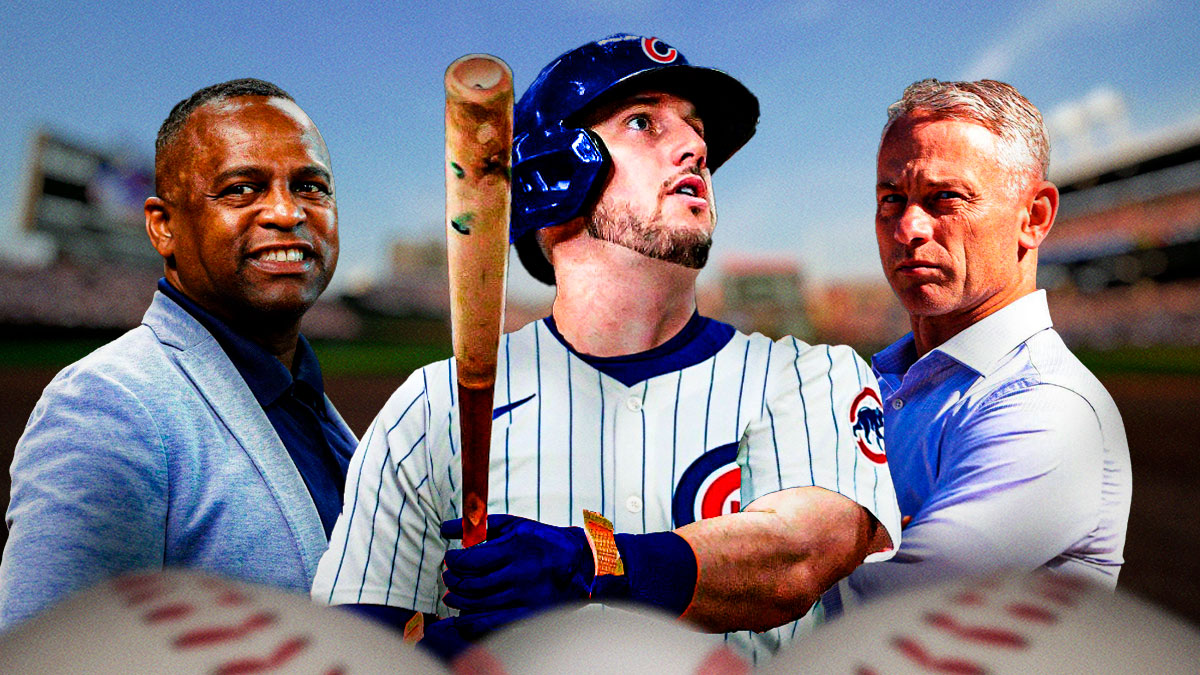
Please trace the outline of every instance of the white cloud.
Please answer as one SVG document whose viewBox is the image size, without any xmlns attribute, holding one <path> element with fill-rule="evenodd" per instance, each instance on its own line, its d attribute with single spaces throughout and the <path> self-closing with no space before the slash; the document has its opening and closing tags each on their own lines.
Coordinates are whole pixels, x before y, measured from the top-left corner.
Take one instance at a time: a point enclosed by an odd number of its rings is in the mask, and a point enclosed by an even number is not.
<svg viewBox="0 0 1200 675">
<path fill-rule="evenodd" d="M 1039 45 L 1052 41 L 1066 32 L 1081 29 L 1094 30 L 1101 24 L 1121 21 L 1145 10 L 1148 1 L 1122 0 L 1047 0 L 1029 11 L 1016 12 L 1016 21 L 993 42 L 985 46 L 968 66 L 962 78 L 967 80 L 1007 78 L 1021 57 L 1036 51 Z"/>
<path fill-rule="evenodd" d="M 1053 158 L 1055 162 L 1062 160 L 1073 161 L 1115 146 L 1128 140 L 1132 129 L 1128 105 L 1122 92 L 1107 84 L 1100 84 L 1079 98 L 1061 102 L 1046 112 L 1045 117 L 1052 141 Z"/>
</svg>

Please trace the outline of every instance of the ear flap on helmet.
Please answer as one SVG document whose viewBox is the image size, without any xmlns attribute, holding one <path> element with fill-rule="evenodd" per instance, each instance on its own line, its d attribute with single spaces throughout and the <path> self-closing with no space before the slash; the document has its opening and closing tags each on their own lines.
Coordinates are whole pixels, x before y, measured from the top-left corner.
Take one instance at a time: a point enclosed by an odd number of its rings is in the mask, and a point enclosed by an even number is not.
<svg viewBox="0 0 1200 675">
<path fill-rule="evenodd" d="M 539 132 L 523 134 L 514 140 L 512 185 L 513 183 L 511 241 L 516 241 L 523 235 L 541 228 L 566 222 L 582 214 L 606 169 L 607 160 L 602 143 L 587 130 L 556 127 Z"/>
</svg>

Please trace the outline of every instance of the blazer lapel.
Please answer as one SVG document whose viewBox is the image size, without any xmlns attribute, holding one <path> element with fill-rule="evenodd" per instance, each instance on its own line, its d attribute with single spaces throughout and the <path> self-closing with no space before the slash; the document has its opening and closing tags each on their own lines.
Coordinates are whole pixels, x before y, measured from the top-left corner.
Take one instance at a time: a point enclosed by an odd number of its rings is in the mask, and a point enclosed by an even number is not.
<svg viewBox="0 0 1200 675">
<path fill-rule="evenodd" d="M 156 293 L 154 301 L 144 320 L 156 333 L 161 341 L 179 349 L 177 362 L 253 462 L 282 512 L 297 542 L 305 566 L 311 577 L 328 544 L 317 510 L 298 470 L 263 410 L 231 361 L 213 337 L 184 310 L 161 293 Z"/>
</svg>

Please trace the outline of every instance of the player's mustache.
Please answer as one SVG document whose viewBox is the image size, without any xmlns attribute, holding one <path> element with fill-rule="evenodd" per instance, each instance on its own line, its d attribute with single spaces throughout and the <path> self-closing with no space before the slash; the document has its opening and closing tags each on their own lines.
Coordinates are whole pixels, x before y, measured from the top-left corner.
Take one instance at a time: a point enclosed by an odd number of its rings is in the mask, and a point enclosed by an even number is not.
<svg viewBox="0 0 1200 675">
<path fill-rule="evenodd" d="M 697 176 L 703 178 L 703 172 L 704 168 L 697 159 L 696 162 L 673 175 L 662 182 L 661 189 L 663 191 L 669 190 L 672 185 L 682 178 L 688 176 Z"/>
</svg>

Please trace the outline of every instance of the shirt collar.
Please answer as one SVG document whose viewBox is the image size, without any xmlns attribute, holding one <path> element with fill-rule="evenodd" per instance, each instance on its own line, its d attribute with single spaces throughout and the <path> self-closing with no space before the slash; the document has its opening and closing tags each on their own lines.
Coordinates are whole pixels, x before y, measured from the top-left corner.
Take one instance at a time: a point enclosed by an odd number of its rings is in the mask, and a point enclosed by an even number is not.
<svg viewBox="0 0 1200 675">
<path fill-rule="evenodd" d="M 593 356 L 577 352 L 559 332 L 553 316 L 547 316 L 543 321 L 548 330 L 567 350 L 596 369 L 630 387 L 643 381 L 671 372 L 678 371 L 708 360 L 728 344 L 736 332 L 732 326 L 700 315 L 694 311 L 687 324 L 675 335 L 663 344 L 645 351 L 633 354 L 608 357 Z"/>
<path fill-rule="evenodd" d="M 965 329 L 939 346 L 937 350 L 981 374 L 989 373 L 1000 359 L 1033 335 L 1052 326 L 1045 291 L 1039 290 L 1022 297 Z"/>
<path fill-rule="evenodd" d="M 912 333 L 908 333 L 903 337 L 876 354 L 872 358 L 872 366 L 876 373 L 903 376 L 907 371 L 917 360 L 915 341 Z"/>
<path fill-rule="evenodd" d="M 310 391 L 304 392 L 318 400 L 324 396 L 323 380 L 318 360 L 311 347 L 303 335 L 299 336 L 291 373 L 280 361 L 261 346 L 235 331 L 225 323 L 199 306 L 174 287 L 164 278 L 160 278 L 158 285 L 159 290 L 182 307 L 208 330 L 221 346 L 248 385 L 259 404 L 265 407 L 274 403 L 295 383 L 302 383 Z"/>
<path fill-rule="evenodd" d="M 922 357 L 927 358 L 934 354 L 941 354 L 981 374 L 987 374 L 1001 358 L 1036 333 L 1052 327 L 1045 290 L 1038 290 L 1020 298 L 968 327 Z M 872 357 L 872 365 L 878 373 L 902 375 L 918 361 L 914 337 L 911 332 Z"/>
</svg>

